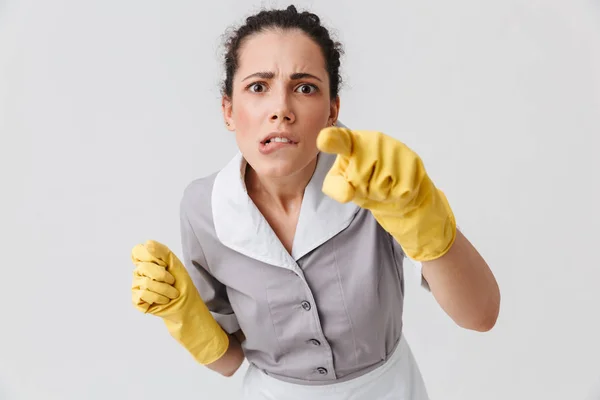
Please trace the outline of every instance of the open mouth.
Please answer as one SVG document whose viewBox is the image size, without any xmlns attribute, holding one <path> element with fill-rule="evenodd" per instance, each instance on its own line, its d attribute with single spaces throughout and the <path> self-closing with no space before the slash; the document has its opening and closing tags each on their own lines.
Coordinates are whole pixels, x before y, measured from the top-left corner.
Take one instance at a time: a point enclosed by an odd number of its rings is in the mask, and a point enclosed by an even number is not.
<svg viewBox="0 0 600 400">
<path fill-rule="evenodd" d="M 274 138 L 270 138 L 262 142 L 263 145 L 268 145 L 272 143 L 281 143 L 292 144 L 296 144 L 296 142 L 294 142 L 289 139 L 282 137 L 272 137 Z"/>
<path fill-rule="evenodd" d="M 261 153 L 266 155 L 278 150 L 285 148 L 291 148 L 296 146 L 298 142 L 295 142 L 290 139 L 284 137 L 280 137 L 271 137 L 267 139 L 260 143 L 259 149 Z"/>
</svg>

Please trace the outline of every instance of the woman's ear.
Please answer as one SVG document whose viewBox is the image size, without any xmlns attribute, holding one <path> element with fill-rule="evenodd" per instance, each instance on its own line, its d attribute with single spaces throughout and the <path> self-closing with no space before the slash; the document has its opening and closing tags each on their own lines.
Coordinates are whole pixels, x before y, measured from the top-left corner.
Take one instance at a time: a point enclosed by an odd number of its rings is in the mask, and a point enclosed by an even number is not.
<svg viewBox="0 0 600 400">
<path fill-rule="evenodd" d="M 235 127 L 232 115 L 233 110 L 232 109 L 232 102 L 230 98 L 228 96 L 224 95 L 222 98 L 222 111 L 225 124 L 228 130 L 233 131 L 235 131 Z"/>
<path fill-rule="evenodd" d="M 338 95 L 336 98 L 330 101 L 330 113 L 328 122 L 332 127 L 337 122 L 339 114 L 340 104 L 340 98 Z"/>
</svg>

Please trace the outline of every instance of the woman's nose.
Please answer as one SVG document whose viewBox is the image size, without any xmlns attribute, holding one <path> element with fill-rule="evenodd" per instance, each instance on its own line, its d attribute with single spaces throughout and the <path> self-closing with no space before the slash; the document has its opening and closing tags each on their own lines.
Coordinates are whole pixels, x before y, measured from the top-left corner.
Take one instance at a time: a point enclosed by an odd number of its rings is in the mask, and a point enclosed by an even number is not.
<svg viewBox="0 0 600 400">
<path fill-rule="evenodd" d="M 271 115 L 271 121 L 274 122 L 280 121 L 278 122 L 284 121 L 289 123 L 293 123 L 295 121 L 295 117 L 293 113 L 290 111 L 283 110 L 275 112 Z"/>
<path fill-rule="evenodd" d="M 274 110 L 269 119 L 273 122 L 282 122 L 284 121 L 292 124 L 295 120 L 295 116 L 289 104 L 289 100 L 286 95 L 282 95 L 278 100 L 277 104 L 274 105 Z"/>
</svg>

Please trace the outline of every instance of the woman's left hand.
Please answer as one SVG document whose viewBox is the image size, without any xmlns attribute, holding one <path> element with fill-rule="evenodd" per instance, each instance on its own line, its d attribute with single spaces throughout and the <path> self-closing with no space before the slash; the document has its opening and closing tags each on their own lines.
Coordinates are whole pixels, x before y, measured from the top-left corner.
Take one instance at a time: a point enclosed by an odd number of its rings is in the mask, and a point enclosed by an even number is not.
<svg viewBox="0 0 600 400">
<path fill-rule="evenodd" d="M 317 139 L 317 147 L 324 152 L 337 154 L 336 161 L 325 178 L 322 190 L 325 194 L 342 203 L 353 201 L 361 207 L 370 210 L 379 222 L 402 246 L 407 256 L 418 261 L 429 261 L 440 257 L 446 253 L 451 246 L 456 236 L 456 226 L 453 213 L 444 194 L 436 188 L 426 172 L 422 161 L 419 156 L 404 144 L 397 140 L 380 132 L 372 131 L 358 131 L 337 127 L 330 127 L 322 130 Z"/>
</svg>

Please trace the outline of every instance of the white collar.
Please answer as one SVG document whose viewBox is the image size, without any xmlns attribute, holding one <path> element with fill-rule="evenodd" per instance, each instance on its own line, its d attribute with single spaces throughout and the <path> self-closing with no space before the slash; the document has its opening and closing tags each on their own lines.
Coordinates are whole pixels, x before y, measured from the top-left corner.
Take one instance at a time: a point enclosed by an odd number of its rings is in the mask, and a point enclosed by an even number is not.
<svg viewBox="0 0 600 400">
<path fill-rule="evenodd" d="M 335 155 L 319 153 L 315 171 L 305 190 L 293 244 L 291 256 L 286 250 L 266 220 L 255 205 L 247 193 L 244 181 L 244 174 L 246 162 L 239 151 L 230 162 L 216 175 L 212 192 L 212 210 L 215 229 L 217 237 L 225 246 L 254 259 L 273 265 L 290 269 L 297 269 L 296 261 L 334 236 L 347 227 L 359 209 L 357 205 L 351 202 L 344 204 L 339 203 L 322 193 L 323 180 L 335 160 Z"/>
</svg>

